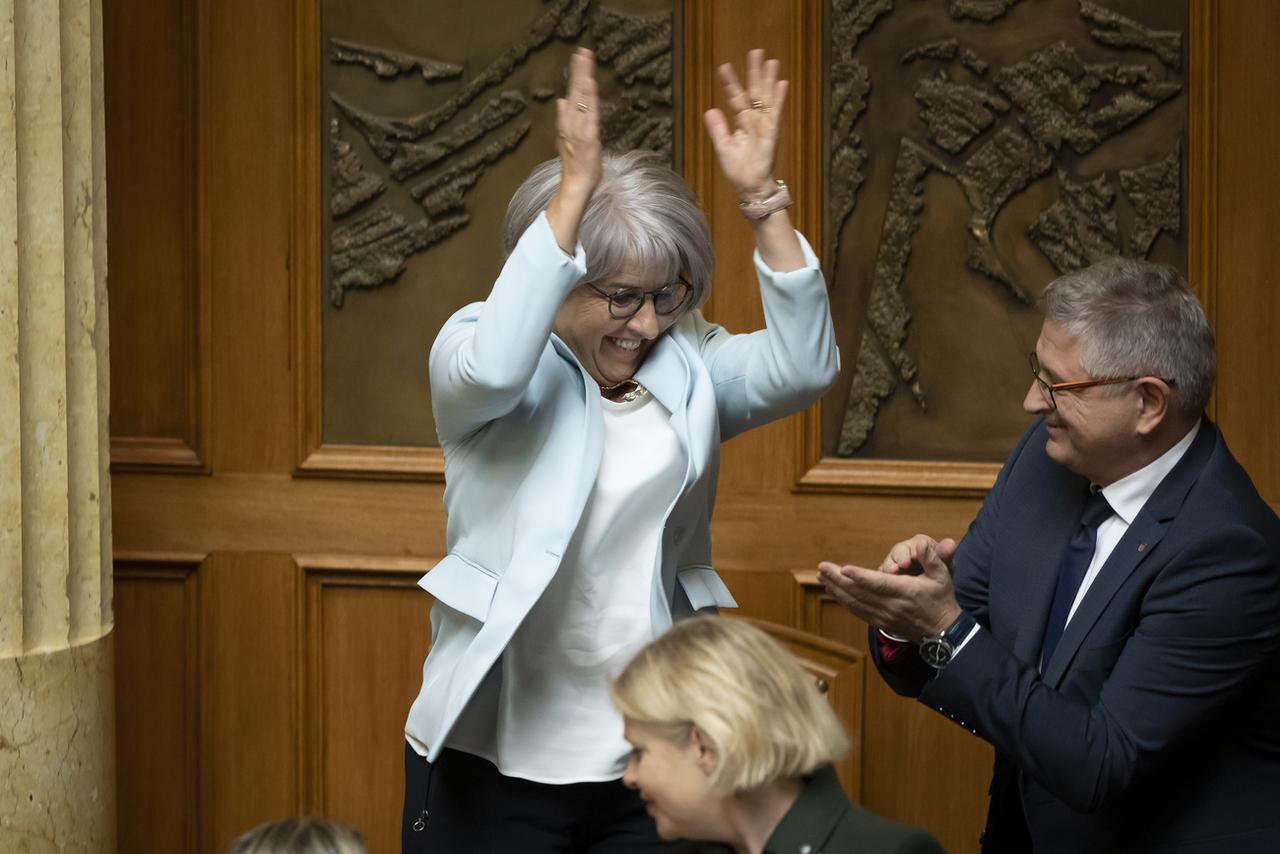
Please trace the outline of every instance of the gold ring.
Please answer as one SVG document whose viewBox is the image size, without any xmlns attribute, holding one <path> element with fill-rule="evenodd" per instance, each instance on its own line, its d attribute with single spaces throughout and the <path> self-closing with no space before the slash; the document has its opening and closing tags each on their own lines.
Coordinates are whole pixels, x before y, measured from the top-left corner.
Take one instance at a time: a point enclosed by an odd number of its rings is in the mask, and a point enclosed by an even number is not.
<svg viewBox="0 0 1280 854">
<path fill-rule="evenodd" d="M 585 113 L 590 112 L 590 107 L 583 102 L 579 101 L 576 104 L 576 108 L 581 112 Z"/>
</svg>

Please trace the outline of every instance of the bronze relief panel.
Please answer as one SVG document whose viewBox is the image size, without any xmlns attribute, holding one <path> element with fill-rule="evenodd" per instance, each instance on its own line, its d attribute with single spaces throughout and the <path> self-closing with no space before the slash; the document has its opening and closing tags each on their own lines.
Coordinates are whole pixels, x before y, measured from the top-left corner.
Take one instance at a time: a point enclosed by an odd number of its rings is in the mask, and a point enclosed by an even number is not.
<svg viewBox="0 0 1280 854">
<path fill-rule="evenodd" d="M 866 459 L 971 462 L 999 462 L 1029 422 L 1020 404 L 1030 382 L 1025 355 L 1034 345 L 1041 319 L 1035 300 L 1053 277 L 1111 255 L 1143 257 L 1186 269 L 1185 184 L 1187 3 L 1152 0 L 830 0 L 826 15 L 827 182 L 825 259 L 845 365 L 840 379 L 823 403 L 823 450 L 830 456 Z M 864 324 L 842 320 L 859 316 L 866 306 Z"/>
<path fill-rule="evenodd" d="M 535 165 L 555 155 L 554 100 L 562 90 L 565 67 L 574 45 L 587 45 L 597 52 L 605 146 L 617 150 L 645 148 L 664 152 L 678 166 L 680 67 L 677 32 L 681 18 L 678 0 L 517 0 L 480 4 L 409 3 L 404 0 L 321 0 L 322 170 L 322 437 L 327 445 L 436 446 L 427 375 L 427 353 L 441 324 L 459 307 L 485 297 L 502 264 L 501 227 L 508 199 Z"/>
</svg>

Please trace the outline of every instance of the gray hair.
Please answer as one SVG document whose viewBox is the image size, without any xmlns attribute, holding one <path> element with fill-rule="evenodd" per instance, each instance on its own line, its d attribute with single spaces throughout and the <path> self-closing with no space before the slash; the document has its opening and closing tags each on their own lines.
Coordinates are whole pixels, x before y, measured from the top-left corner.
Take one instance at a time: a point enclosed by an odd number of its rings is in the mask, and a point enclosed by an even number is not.
<svg viewBox="0 0 1280 854">
<path fill-rule="evenodd" d="M 684 180 L 652 152 L 634 151 L 623 154 L 604 153 L 601 178 L 588 204 L 579 229 L 579 240 L 585 250 L 588 268 L 583 283 L 607 283 L 630 269 L 654 278 L 652 284 L 665 284 L 680 278 L 690 285 L 694 294 L 690 306 L 701 306 L 710 295 L 715 260 L 709 228 L 697 201 Z M 509 205 L 504 225 L 504 250 L 510 255 L 522 234 L 549 205 L 560 184 L 560 160 L 556 158 L 538 165 L 515 193 Z"/>
<path fill-rule="evenodd" d="M 233 842 L 228 854 L 368 854 L 363 835 L 348 827 L 313 817 L 300 817 L 262 824 L 244 834 Z"/>
<path fill-rule="evenodd" d="M 1187 414 L 1199 414 L 1207 406 L 1216 377 L 1215 340 L 1203 308 L 1182 275 L 1171 267 L 1134 259 L 1110 258 L 1055 279 L 1042 294 L 1046 318 L 1080 339 L 1082 366 L 1091 377 L 1106 379 L 1136 376 L 1153 376 L 1173 381 L 1173 406 Z"/>
</svg>

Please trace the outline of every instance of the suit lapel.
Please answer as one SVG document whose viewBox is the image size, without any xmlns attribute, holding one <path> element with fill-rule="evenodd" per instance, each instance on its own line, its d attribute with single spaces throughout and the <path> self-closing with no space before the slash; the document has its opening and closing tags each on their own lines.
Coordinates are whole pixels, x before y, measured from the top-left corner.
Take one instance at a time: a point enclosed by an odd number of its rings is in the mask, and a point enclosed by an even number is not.
<svg viewBox="0 0 1280 854">
<path fill-rule="evenodd" d="M 1043 678 L 1052 688 L 1059 685 L 1076 653 L 1117 592 L 1138 566 L 1150 556 L 1167 529 L 1168 523 L 1177 515 L 1189 491 L 1200 475 L 1216 443 L 1217 429 L 1205 418 L 1199 433 L 1185 455 L 1157 487 L 1104 564 L 1068 623 L 1051 661 L 1046 664 Z"/>
<path fill-rule="evenodd" d="M 1060 520 L 1058 524 L 1047 521 L 1040 522 L 1038 536 L 1025 542 L 1025 551 L 1014 559 L 1020 564 L 1022 618 L 1018 624 L 1013 646 L 1014 653 L 1019 659 L 1034 664 L 1038 664 L 1049 612 L 1055 590 L 1061 555 L 1079 520 L 1086 494 L 1087 482 L 1082 478 L 1053 463 L 1059 475 L 1058 482 L 1046 484 L 1040 492 L 1045 501 L 1029 511 L 1041 520 Z M 1032 525 L 1026 530 L 1036 530 Z"/>
<path fill-rule="evenodd" d="M 635 375 L 635 379 L 645 387 L 671 413 L 670 422 L 685 454 L 687 462 L 684 482 L 680 490 L 682 494 L 705 470 L 708 463 L 710 449 L 703 443 L 692 441 L 690 422 L 706 417 L 704 402 L 696 396 L 697 390 L 693 388 L 692 370 L 688 356 L 682 349 L 676 337 L 678 329 L 672 328 L 658 340 Z M 712 396 L 710 417 L 714 418 L 714 400 Z"/>
</svg>

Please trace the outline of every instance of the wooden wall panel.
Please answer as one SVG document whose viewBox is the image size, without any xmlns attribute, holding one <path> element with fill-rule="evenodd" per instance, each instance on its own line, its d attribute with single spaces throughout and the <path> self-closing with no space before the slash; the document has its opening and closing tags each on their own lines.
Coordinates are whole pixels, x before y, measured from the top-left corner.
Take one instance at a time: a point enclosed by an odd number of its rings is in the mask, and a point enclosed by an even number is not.
<svg viewBox="0 0 1280 854">
<path fill-rule="evenodd" d="M 208 219 L 204 245 L 209 289 L 218 296 L 213 305 L 210 350 L 215 359 L 211 390 L 217 403 L 211 423 L 219 438 L 210 453 L 217 471 L 288 472 L 292 471 L 291 413 L 292 403 L 289 270 L 293 141 L 289 124 L 293 102 L 292 3 L 263 3 L 252 0 L 197 0 L 200 11 L 199 49 L 202 55 L 201 116 L 201 186 Z"/>
<path fill-rule="evenodd" d="M 1235 455 L 1250 473 L 1264 498 L 1280 512 L 1280 443 L 1276 440 L 1280 407 L 1276 376 L 1280 371 L 1280 340 L 1274 332 L 1280 325 L 1280 244 L 1270 231 L 1280 219 L 1280 175 L 1275 164 L 1274 141 L 1280 133 L 1280 111 L 1274 109 L 1280 74 L 1280 4 L 1256 2 L 1215 3 L 1217 74 L 1210 78 L 1217 122 L 1216 151 L 1212 152 L 1216 247 L 1212 306 L 1218 343 L 1219 380 L 1215 399 L 1217 418 Z"/>
<path fill-rule="evenodd" d="M 687 55 L 685 106 L 686 147 L 685 174 L 701 200 L 711 226 L 717 265 L 712 297 L 705 310 L 709 318 L 735 332 L 762 328 L 763 316 L 752 259 L 754 244 L 751 230 L 740 214 L 735 193 L 721 175 L 703 125 L 703 113 L 712 106 L 727 110 L 715 70 L 721 63 L 732 62 L 741 75 L 748 49 L 762 47 L 781 62 L 790 86 L 776 168 L 777 176 L 787 181 L 797 202 L 791 212 L 795 223 L 819 249 L 820 173 L 815 167 L 814 145 L 821 153 L 821 111 L 812 109 L 821 99 L 820 40 L 821 4 L 810 0 L 752 4 L 749 8 L 730 0 L 686 3 Z M 797 426 L 793 419 L 764 427 L 726 443 L 722 450 L 721 490 L 754 493 L 789 489 L 796 476 L 794 453 Z"/>
<path fill-rule="evenodd" d="M 409 585 L 446 547 L 441 483 L 343 479 L 370 465 L 368 459 L 317 459 L 296 478 L 306 435 L 299 401 L 306 336 L 315 332 L 297 300 L 319 281 L 296 200 L 307 196 L 305 162 L 320 141 L 295 137 L 302 100 L 321 97 L 309 74 L 320 46 L 292 53 L 315 28 L 316 0 L 263 4 L 240 0 L 110 0 L 106 16 L 115 450 L 153 467 L 113 476 L 114 538 L 121 559 L 117 586 L 120 754 L 146 763 L 121 762 L 122 850 L 223 850 L 232 837 L 258 822 L 316 809 L 356 824 L 383 847 L 399 809 L 399 730 L 419 679 L 428 599 Z M 1280 447 L 1273 439 L 1280 406 L 1270 380 L 1280 361 L 1272 333 L 1279 316 L 1275 247 L 1263 229 L 1276 219 L 1275 170 L 1266 154 L 1278 119 L 1264 96 L 1280 83 L 1280 21 L 1272 4 L 1258 0 L 1229 5 L 1194 0 L 1192 130 L 1189 154 L 1193 259 L 1221 340 L 1221 378 L 1215 407 L 1228 439 L 1274 505 L 1280 498 Z M 960 537 L 980 503 L 977 489 L 962 495 L 831 493 L 829 483 L 796 483 L 816 478 L 806 436 L 813 419 L 793 418 L 726 445 L 713 533 L 716 559 L 747 616 L 805 629 L 864 653 L 864 626 L 793 576 L 825 559 L 875 564 L 894 541 L 916 532 Z M 705 143 L 700 113 L 719 99 L 714 67 L 760 45 L 781 58 L 793 83 L 778 171 L 796 190 L 795 220 L 816 243 L 820 234 L 821 4 L 815 0 L 687 0 L 685 171 L 708 209 L 721 264 L 709 316 L 735 330 L 755 328 L 762 319 L 750 259 L 751 237 Z M 871 809 L 930 828 L 953 851 L 973 851 L 984 808 L 991 749 L 931 710 L 889 693 L 871 666 L 861 669 L 861 799 Z M 165 578 L 124 558 L 131 552 L 212 553 L 200 570 Z M 174 479 L 154 470 L 167 459 L 210 476 Z M 422 459 L 375 462 L 422 476 Z"/>
<path fill-rule="evenodd" d="M 334 561 L 298 558 L 306 574 L 304 742 L 300 746 L 306 789 L 303 810 L 357 827 L 365 833 L 371 852 L 398 850 L 400 809 L 403 797 L 404 720 L 421 680 L 421 664 L 430 647 L 429 598 L 415 584 L 429 563 L 394 572 L 331 567 Z"/>
<path fill-rule="evenodd" d="M 200 646 L 202 712 L 200 742 L 202 852 L 224 851 L 235 837 L 262 822 L 296 815 L 299 808 L 298 705 L 297 640 L 299 591 L 298 569 L 289 555 L 244 552 L 212 554 L 201 571 Z"/>
<path fill-rule="evenodd" d="M 114 596 L 116 660 L 117 802 L 118 850 L 127 851 L 196 852 L 199 808 L 198 753 L 198 568 L 201 556 L 159 555 L 132 556 L 116 555 Z"/>
<path fill-rule="evenodd" d="M 106 150 L 111 190 L 107 198 L 110 283 L 112 460 L 117 467 L 199 470 L 204 468 L 207 418 L 206 293 L 200 286 L 197 261 L 196 112 L 195 23 L 192 4 L 181 0 L 119 0 L 105 4 L 103 44 L 105 66 Z"/>
<path fill-rule="evenodd" d="M 795 584 L 784 574 L 773 571 L 767 566 L 747 564 L 742 568 L 735 568 L 731 565 L 719 564 L 716 568 L 739 604 L 739 613 L 773 624 L 788 626 L 793 624 L 791 618 L 794 608 Z"/>
</svg>

